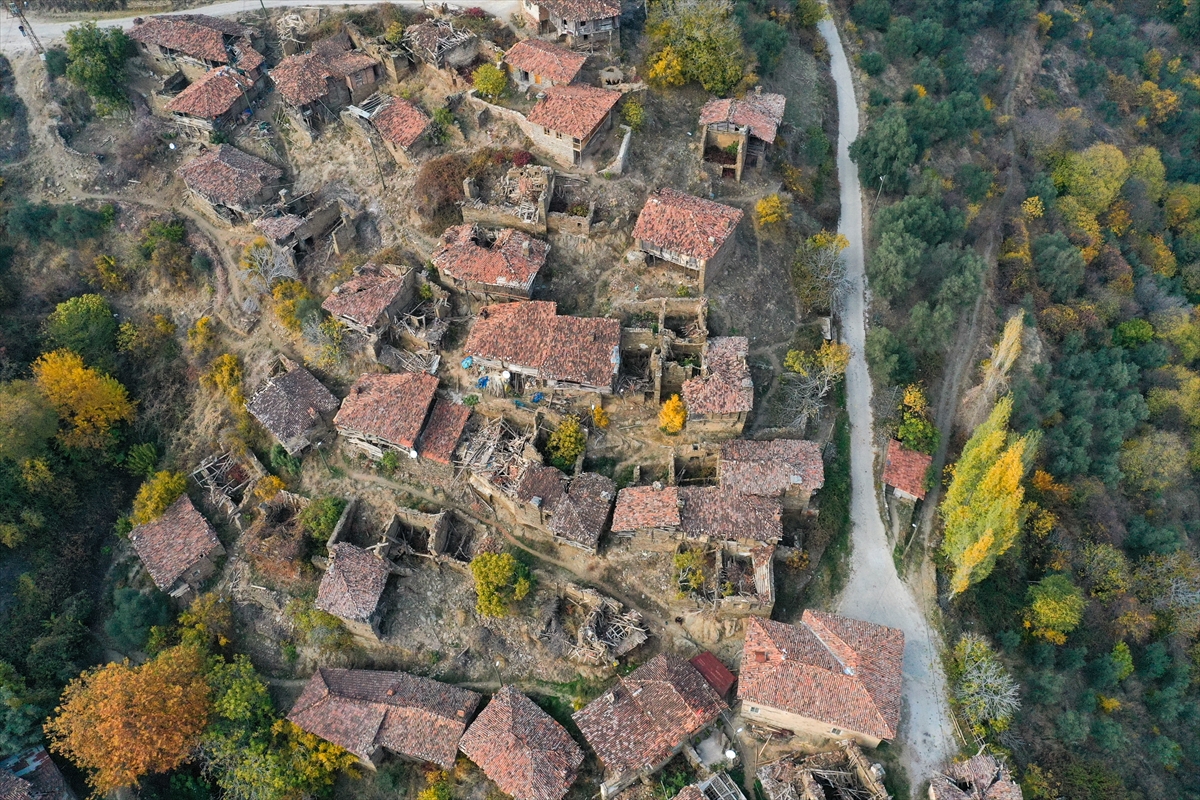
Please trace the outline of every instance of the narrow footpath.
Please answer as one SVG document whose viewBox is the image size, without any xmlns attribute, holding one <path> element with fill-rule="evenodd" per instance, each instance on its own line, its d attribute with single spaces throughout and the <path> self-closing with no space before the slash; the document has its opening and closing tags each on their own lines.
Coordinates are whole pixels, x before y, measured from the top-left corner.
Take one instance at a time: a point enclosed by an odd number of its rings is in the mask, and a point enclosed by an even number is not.
<svg viewBox="0 0 1200 800">
<path fill-rule="evenodd" d="M 837 162 L 841 191 L 841 218 L 838 229 L 850 242 L 844 253 L 852 287 L 840 311 L 843 338 L 853 351 L 845 379 L 851 438 L 851 499 L 852 549 L 850 578 L 838 601 L 837 610 L 845 615 L 901 629 L 906 637 L 903 671 L 903 712 L 898 742 L 914 797 L 932 773 L 958 750 L 948 706 L 946 681 L 938 655 L 940 639 L 919 608 L 912 592 L 897 576 L 876 493 L 871 398 L 872 388 L 865 359 L 866 303 L 862 196 L 857 167 L 847 152 L 859 133 L 859 112 L 852 75 L 835 23 L 827 18 L 818 27 L 828 46 L 837 94 L 839 121 Z"/>
</svg>

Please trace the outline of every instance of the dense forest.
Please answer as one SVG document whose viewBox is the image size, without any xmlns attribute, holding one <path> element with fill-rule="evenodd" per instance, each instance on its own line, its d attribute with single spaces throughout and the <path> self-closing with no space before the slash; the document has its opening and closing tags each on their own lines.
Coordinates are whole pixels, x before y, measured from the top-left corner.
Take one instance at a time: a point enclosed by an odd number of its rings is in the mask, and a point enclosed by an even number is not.
<svg viewBox="0 0 1200 800">
<path fill-rule="evenodd" d="M 955 331 L 966 332 L 979 289 L 996 343 L 974 380 L 979 384 L 960 417 L 961 457 L 947 469 L 938 563 L 956 711 L 980 742 L 1012 758 L 1030 798 L 1200 797 L 1200 569 L 1194 538 L 1200 528 L 1198 374 L 1200 351 L 1200 158 L 1200 5 L 1181 2 L 959 3 L 861 1 L 844 8 L 871 110 L 869 126 L 852 151 L 863 173 L 864 190 L 877 189 L 885 199 L 874 215 L 869 261 L 875 317 L 868 353 L 877 382 L 886 387 L 920 381 L 935 387 L 947 364 Z"/>
</svg>

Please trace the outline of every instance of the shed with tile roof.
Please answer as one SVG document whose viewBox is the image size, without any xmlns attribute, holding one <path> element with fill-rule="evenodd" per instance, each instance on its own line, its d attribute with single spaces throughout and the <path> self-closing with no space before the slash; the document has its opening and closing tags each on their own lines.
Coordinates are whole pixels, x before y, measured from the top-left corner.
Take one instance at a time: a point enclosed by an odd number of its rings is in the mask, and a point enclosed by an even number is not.
<svg viewBox="0 0 1200 800">
<path fill-rule="evenodd" d="M 129 535 L 130 542 L 156 585 L 163 591 L 174 597 L 183 597 L 200 588 L 203 582 L 215 572 L 217 558 L 225 554 L 225 550 L 211 525 L 195 507 L 187 494 L 183 494 L 158 518 L 134 528 Z"/>
<path fill-rule="evenodd" d="M 700 291 L 704 292 L 711 270 L 723 262 L 734 233 L 745 213 L 735 208 L 664 187 L 650 196 L 643 207 L 633 231 L 634 247 L 646 254 L 679 265 L 696 272 Z"/>
</svg>

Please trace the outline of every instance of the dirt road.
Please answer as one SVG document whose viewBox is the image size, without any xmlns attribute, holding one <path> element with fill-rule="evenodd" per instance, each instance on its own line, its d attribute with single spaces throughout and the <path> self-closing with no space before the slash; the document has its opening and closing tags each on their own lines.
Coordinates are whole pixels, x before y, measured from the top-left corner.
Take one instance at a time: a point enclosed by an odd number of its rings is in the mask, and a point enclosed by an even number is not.
<svg viewBox="0 0 1200 800">
<path fill-rule="evenodd" d="M 850 159 L 848 149 L 858 134 L 859 112 L 851 73 L 835 23 L 826 19 L 819 26 L 831 54 L 831 68 L 837 90 L 839 121 L 837 160 L 841 191 L 841 218 L 839 229 L 851 243 L 844 253 L 853 285 L 841 311 L 842 333 L 853 352 L 845 381 L 851 433 L 852 519 L 852 561 L 850 578 L 838 602 L 839 613 L 904 630 L 906 639 L 903 672 L 904 709 L 899 740 L 904 764 L 916 796 L 921 783 L 957 749 L 946 697 L 946 681 L 938 658 L 939 636 L 926 620 L 908 587 L 899 580 L 880 513 L 875 484 L 870 380 L 865 357 L 866 297 L 861 189 L 856 165 Z"/>
<path fill-rule="evenodd" d="M 293 6 L 302 7 L 325 6 L 347 7 L 353 5 L 374 5 L 378 0 L 370 2 L 346 2 L 342 0 L 260 0 L 236 0 L 189 8 L 183 11 L 166 13 L 203 13 L 212 16 L 227 16 L 269 8 Z M 37 35 L 45 46 L 61 41 L 67 29 L 83 19 L 95 19 L 100 27 L 131 27 L 135 17 L 108 18 L 92 15 L 81 14 L 76 18 L 65 20 L 61 18 L 45 18 L 30 14 L 29 19 Z M 16 20 L 5 14 L 0 16 L 0 52 L 11 54 L 30 52 L 32 48 L 29 40 L 20 34 Z M 509 15 L 520 10 L 517 0 L 472 0 L 468 5 L 481 8 L 500 19 L 507 20 Z M 395 0 L 397 5 L 420 9 L 424 4 L 418 0 Z"/>
</svg>

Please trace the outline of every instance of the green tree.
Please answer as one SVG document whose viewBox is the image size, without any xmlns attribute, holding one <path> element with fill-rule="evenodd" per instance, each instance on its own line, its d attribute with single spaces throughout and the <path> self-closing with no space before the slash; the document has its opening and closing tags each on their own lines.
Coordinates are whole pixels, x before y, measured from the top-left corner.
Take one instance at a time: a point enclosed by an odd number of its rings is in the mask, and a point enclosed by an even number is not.
<svg viewBox="0 0 1200 800">
<path fill-rule="evenodd" d="M 908 171 L 918 156 L 917 148 L 910 133 L 908 124 L 901 109 L 891 105 L 878 119 L 871 123 L 865 132 L 850 146 L 850 155 L 859 167 L 864 187 L 878 188 L 882 180 L 883 191 L 898 192 L 906 188 L 908 183 Z"/>
<path fill-rule="evenodd" d="M 65 76 L 73 83 L 86 91 L 94 98 L 111 103 L 124 103 L 124 63 L 131 50 L 131 42 L 120 27 L 98 28 L 95 22 L 85 21 L 65 31 L 68 63 Z"/>
<path fill-rule="evenodd" d="M 19 464 L 34 459 L 44 453 L 48 442 L 58 429 L 58 414 L 32 381 L 11 381 L 0 385 L 0 459 L 8 458 Z"/>
<path fill-rule="evenodd" d="M 664 53 L 670 53 L 672 60 L 677 59 L 682 82 L 697 82 L 708 91 L 724 97 L 742 80 L 746 63 L 741 31 L 732 13 L 732 4 L 726 0 L 656 0 L 650 3 L 647 25 L 652 51 L 656 54 L 651 70 L 651 78 L 662 64 Z M 667 83 L 664 76 L 658 79 Z"/>
<path fill-rule="evenodd" d="M 1189 450 L 1180 435 L 1171 431 L 1153 430 L 1126 443 L 1121 452 L 1119 462 L 1127 484 L 1132 488 L 1140 492 L 1160 493 L 1177 484 L 1187 474 Z"/>
<path fill-rule="evenodd" d="M 508 83 L 508 77 L 504 70 L 496 65 L 489 62 L 477 67 L 472 75 L 473 86 L 481 96 L 495 99 L 501 97 L 507 89 Z"/>
<path fill-rule="evenodd" d="M 1086 265 L 1082 254 L 1061 231 L 1040 236 L 1033 242 L 1033 255 L 1039 283 L 1050 292 L 1055 302 L 1064 303 L 1073 298 L 1083 284 Z"/>
<path fill-rule="evenodd" d="M 105 632 L 115 642 L 122 652 L 131 653 L 144 648 L 151 628 L 167 624 L 170 618 L 170 610 L 164 596 L 158 592 L 145 593 L 129 587 L 121 587 L 114 592 L 114 614 L 105 622 Z"/>
<path fill-rule="evenodd" d="M 476 611 L 484 617 L 502 617 L 511 612 L 512 604 L 525 598 L 532 589 L 532 577 L 527 567 L 509 553 L 481 553 L 472 559 L 470 566 L 477 593 Z"/>
<path fill-rule="evenodd" d="M 1025 615 L 1025 626 L 1035 636 L 1059 645 L 1066 643 L 1066 635 L 1075 629 L 1081 621 L 1086 604 L 1082 591 L 1074 585 L 1068 575 L 1054 574 L 1046 577 L 1029 588 L 1027 592 L 1028 605 Z"/>
<path fill-rule="evenodd" d="M 573 416 L 566 416 L 558 427 L 549 437 L 546 445 L 547 453 L 553 465 L 566 472 L 573 471 L 575 463 L 579 455 L 583 453 L 586 447 L 587 436 L 578 419 Z"/>
<path fill-rule="evenodd" d="M 1039 441 L 1035 433 L 1016 437 L 1008 431 L 1008 424 L 1012 409 L 1012 398 L 1009 394 L 998 402 L 986 421 L 973 432 L 953 470 L 953 477 L 940 510 L 945 524 L 942 552 L 951 565 L 950 593 L 953 597 L 987 577 L 995 566 L 997 558 L 1007 552 L 1017 540 L 1023 519 L 1022 506 L 1024 495 L 1022 480 L 1030 466 Z"/>
<path fill-rule="evenodd" d="M 919 238 L 902 231 L 887 230 L 883 233 L 868 263 L 868 276 L 872 292 L 885 300 L 900 298 L 912 288 L 918 274 L 926 259 L 927 247 Z"/>
<path fill-rule="evenodd" d="M 315 539 L 320 540 L 328 539 L 347 504 L 345 499 L 334 497 L 324 497 L 311 502 L 300 512 L 299 519 L 306 532 Z"/>
<path fill-rule="evenodd" d="M 9 663 L 0 660 L 0 759 L 6 758 L 41 742 L 41 722 L 45 715 L 45 709 L 31 701 L 25 681 Z"/>
<path fill-rule="evenodd" d="M 80 355 L 89 366 L 105 369 L 110 368 L 115 348 L 118 323 L 111 306 L 103 296 L 96 294 L 84 294 L 59 303 L 47 320 L 46 335 L 52 349 L 64 348 Z"/>
<path fill-rule="evenodd" d="M 1080 153 L 1068 153 L 1054 172 L 1055 183 L 1064 192 L 1076 198 L 1083 207 L 1095 215 L 1106 211 L 1117 197 L 1129 174 L 1129 162 L 1119 148 L 1112 144 L 1096 143 Z"/>
</svg>

